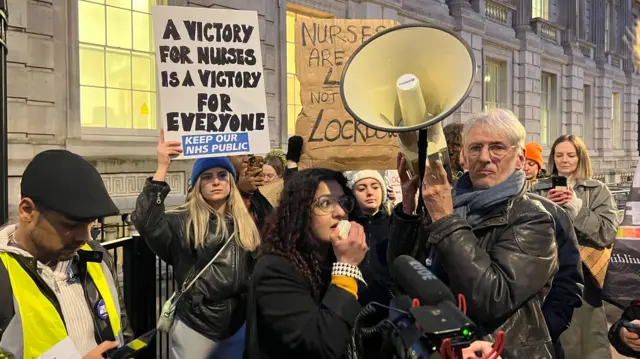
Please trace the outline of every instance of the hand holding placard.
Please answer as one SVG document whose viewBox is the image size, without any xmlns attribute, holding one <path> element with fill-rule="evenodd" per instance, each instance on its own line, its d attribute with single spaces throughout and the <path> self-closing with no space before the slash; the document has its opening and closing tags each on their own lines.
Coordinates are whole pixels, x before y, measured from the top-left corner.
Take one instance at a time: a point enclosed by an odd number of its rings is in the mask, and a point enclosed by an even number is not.
<svg viewBox="0 0 640 359">
<path fill-rule="evenodd" d="M 166 140 L 180 142 L 182 150 L 176 159 L 186 159 L 268 152 L 270 147 L 265 91 L 257 13 L 252 11 L 228 10 L 165 6 L 155 6 L 152 11 L 155 37 L 160 115 L 165 131 Z"/>
<path fill-rule="evenodd" d="M 169 167 L 171 163 L 172 159 L 176 157 L 183 152 L 181 147 L 181 143 L 177 141 L 165 141 L 164 130 L 165 129 L 161 129 L 157 147 L 157 155 L 158 167 L 156 173 L 153 178 L 153 180 L 158 181 L 164 181 Z"/>
</svg>

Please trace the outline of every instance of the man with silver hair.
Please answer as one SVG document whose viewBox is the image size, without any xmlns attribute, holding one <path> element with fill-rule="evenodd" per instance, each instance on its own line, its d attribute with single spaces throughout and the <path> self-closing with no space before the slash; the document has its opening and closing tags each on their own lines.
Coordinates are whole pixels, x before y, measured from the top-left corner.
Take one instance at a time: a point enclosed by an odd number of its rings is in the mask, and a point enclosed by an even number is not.
<svg viewBox="0 0 640 359">
<path fill-rule="evenodd" d="M 418 177 L 408 178 L 404 161 L 400 161 L 399 171 L 403 189 L 403 202 L 394 209 L 388 254 L 390 262 L 399 255 L 407 254 L 426 264 L 455 294 L 463 294 L 467 300 L 467 315 L 478 325 L 479 335 L 488 341 L 494 341 L 496 331 L 504 331 L 506 335 L 504 358 L 552 359 L 553 348 L 541 308 L 558 267 L 553 218 L 538 201 L 531 199 L 525 190 L 525 174 L 520 170 L 525 160 L 524 148 L 526 132 L 516 116 L 508 110 L 496 109 L 475 115 L 464 127 L 461 155 L 469 170 L 458 180 L 453 191 L 441 162 L 437 162 L 432 168 L 427 168 L 422 184 L 422 197 L 427 213 L 417 214 L 414 198 L 418 183 Z"/>
</svg>

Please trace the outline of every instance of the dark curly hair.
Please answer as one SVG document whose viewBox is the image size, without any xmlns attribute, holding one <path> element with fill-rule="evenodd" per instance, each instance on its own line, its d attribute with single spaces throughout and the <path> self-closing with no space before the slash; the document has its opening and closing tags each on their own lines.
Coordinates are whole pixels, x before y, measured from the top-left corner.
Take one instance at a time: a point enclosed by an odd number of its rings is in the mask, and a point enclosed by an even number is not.
<svg viewBox="0 0 640 359">
<path fill-rule="evenodd" d="M 332 250 L 325 251 L 322 247 L 328 245 L 319 242 L 312 237 L 311 228 L 312 203 L 320 182 L 334 180 L 342 186 L 346 195 L 351 195 L 351 191 L 346 187 L 346 180 L 342 173 L 326 169 L 308 169 L 293 174 L 284 187 L 279 205 L 268 218 L 262 230 L 262 237 L 259 255 L 272 254 L 284 257 L 291 261 L 301 274 L 309 280 L 314 298 L 318 299 L 328 286 L 328 282 L 324 277 L 324 271 L 336 260 Z"/>
</svg>

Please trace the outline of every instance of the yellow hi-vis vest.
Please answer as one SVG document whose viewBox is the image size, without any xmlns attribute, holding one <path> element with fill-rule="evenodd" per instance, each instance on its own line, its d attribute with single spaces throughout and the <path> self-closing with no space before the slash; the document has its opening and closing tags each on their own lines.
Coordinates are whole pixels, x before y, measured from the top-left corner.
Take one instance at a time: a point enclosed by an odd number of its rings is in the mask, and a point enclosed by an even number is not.
<svg viewBox="0 0 640 359">
<path fill-rule="evenodd" d="M 9 276 L 14 297 L 17 302 L 19 311 L 16 315 L 20 315 L 22 325 L 23 339 L 24 359 L 35 359 L 39 357 L 68 336 L 64 323 L 55 307 L 39 289 L 36 283 L 11 254 L 7 253 L 0 253 L 0 258 L 5 266 Z M 121 328 L 120 315 L 117 310 L 113 299 L 117 300 L 117 293 L 112 294 L 102 269 L 101 263 L 87 262 L 87 272 L 95 284 L 104 302 L 114 336 L 117 340 Z M 84 245 L 81 250 L 93 251 L 89 245 Z"/>
</svg>

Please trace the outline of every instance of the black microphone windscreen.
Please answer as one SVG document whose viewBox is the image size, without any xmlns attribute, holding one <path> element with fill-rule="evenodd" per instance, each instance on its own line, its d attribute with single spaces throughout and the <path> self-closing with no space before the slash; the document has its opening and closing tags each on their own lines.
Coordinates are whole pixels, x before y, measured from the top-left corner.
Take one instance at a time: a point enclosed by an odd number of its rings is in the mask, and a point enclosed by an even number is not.
<svg viewBox="0 0 640 359">
<path fill-rule="evenodd" d="M 401 287 L 408 295 L 419 300 L 421 305 L 434 305 L 446 301 L 456 302 L 455 298 L 449 288 L 424 266 L 420 262 L 409 256 L 403 255 L 396 258 L 390 268 L 391 275 L 395 283 Z"/>
</svg>

